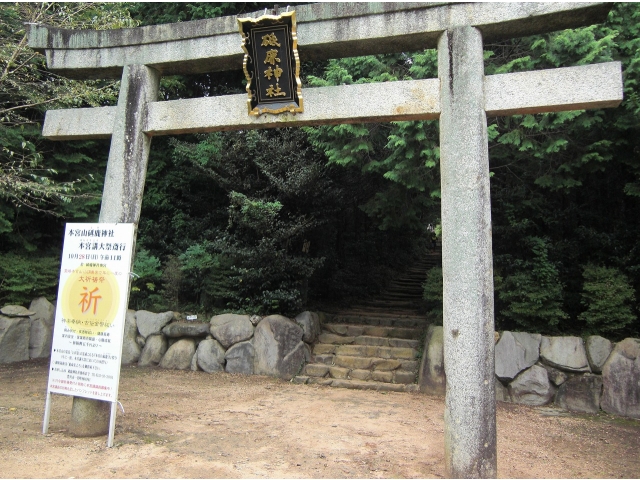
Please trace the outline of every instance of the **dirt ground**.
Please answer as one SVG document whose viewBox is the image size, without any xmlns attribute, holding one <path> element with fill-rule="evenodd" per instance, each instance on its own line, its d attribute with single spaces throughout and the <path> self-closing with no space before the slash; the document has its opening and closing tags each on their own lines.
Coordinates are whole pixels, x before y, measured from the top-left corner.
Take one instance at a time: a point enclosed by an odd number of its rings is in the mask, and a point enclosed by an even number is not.
<svg viewBox="0 0 640 480">
<path fill-rule="evenodd" d="M 41 435 L 48 367 L 46 360 L 0 366 L 0 478 L 432 478 L 444 476 L 443 399 L 418 394 L 359 391 L 293 384 L 269 377 L 172 371 L 133 367 L 122 367 L 119 398 L 126 413 L 118 412 L 114 448 L 106 448 L 106 438 L 73 438 L 66 433 L 71 409 L 71 397 L 53 395 L 49 436 Z M 498 403 L 498 477 L 521 478 L 640 478 L 640 421 L 604 415 L 570 415 L 551 408 L 537 408 Z"/>
</svg>

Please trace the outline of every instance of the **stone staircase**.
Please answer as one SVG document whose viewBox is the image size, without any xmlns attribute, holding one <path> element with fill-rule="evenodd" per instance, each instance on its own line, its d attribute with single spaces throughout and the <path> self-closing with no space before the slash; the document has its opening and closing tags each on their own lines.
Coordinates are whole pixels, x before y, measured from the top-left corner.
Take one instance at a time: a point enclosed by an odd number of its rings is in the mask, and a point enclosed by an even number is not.
<svg viewBox="0 0 640 480">
<path fill-rule="evenodd" d="M 425 315 L 419 313 L 422 302 L 422 286 L 428 269 L 440 264 L 440 255 L 437 251 L 426 255 L 415 263 L 401 276 L 392 281 L 386 291 L 373 300 L 361 304 L 357 304 L 346 310 L 338 310 L 327 314 L 328 321 L 323 324 L 323 331 L 312 349 L 312 361 L 306 365 L 302 373 L 293 379 L 294 383 L 326 385 L 336 387 L 385 391 L 418 391 L 416 382 L 420 363 L 425 331 L 428 325 Z"/>
</svg>

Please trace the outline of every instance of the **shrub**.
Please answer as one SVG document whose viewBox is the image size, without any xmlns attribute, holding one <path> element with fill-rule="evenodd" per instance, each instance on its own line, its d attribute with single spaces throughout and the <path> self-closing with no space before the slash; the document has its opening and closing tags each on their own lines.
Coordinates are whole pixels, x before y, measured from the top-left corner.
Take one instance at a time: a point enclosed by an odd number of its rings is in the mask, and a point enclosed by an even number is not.
<svg viewBox="0 0 640 480">
<path fill-rule="evenodd" d="M 577 317 L 587 324 L 587 333 L 594 334 L 602 334 L 621 331 L 637 319 L 632 310 L 631 306 L 634 301 L 634 291 L 627 277 L 616 268 L 605 267 L 589 264 L 584 267 L 583 276 L 584 280 L 581 303 L 586 309 Z"/>
</svg>

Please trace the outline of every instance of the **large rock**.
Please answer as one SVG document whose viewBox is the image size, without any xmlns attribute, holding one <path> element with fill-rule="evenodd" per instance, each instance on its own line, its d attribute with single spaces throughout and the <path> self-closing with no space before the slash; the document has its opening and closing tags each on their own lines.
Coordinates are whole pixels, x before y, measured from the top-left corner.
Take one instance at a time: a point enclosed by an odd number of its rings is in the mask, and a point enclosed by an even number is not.
<svg viewBox="0 0 640 480">
<path fill-rule="evenodd" d="M 210 325 L 207 323 L 183 321 L 179 322 L 174 322 L 167 325 L 162 329 L 162 333 L 168 337 L 172 338 L 187 337 L 204 337 L 209 334 Z"/>
<path fill-rule="evenodd" d="M 321 332 L 321 326 L 319 316 L 315 312 L 305 311 L 296 316 L 294 320 L 303 330 L 303 341 L 307 343 L 313 343 Z"/>
<path fill-rule="evenodd" d="M 158 314 L 150 312 L 144 310 L 136 311 L 136 320 L 139 333 L 146 338 L 150 335 L 160 333 L 163 327 L 173 319 L 174 314 L 170 311 Z"/>
<path fill-rule="evenodd" d="M 55 306 L 44 297 L 38 297 L 30 303 L 29 311 L 34 312 L 31 316 L 29 347 L 29 354 L 30 358 L 44 358 L 49 357 L 51 353 L 53 334 L 53 329 L 55 321 Z"/>
<path fill-rule="evenodd" d="M 18 305 L 5 305 L 0 310 L 0 314 L 9 317 L 28 317 L 34 314 L 35 312 L 29 310 L 22 306 Z"/>
<path fill-rule="evenodd" d="M 586 349 L 588 361 L 592 371 L 596 373 L 601 373 L 603 366 L 613 349 L 613 344 L 608 340 L 600 336 L 588 336 L 586 343 Z"/>
<path fill-rule="evenodd" d="M 209 338 L 200 342 L 197 349 L 197 365 L 204 371 L 208 373 L 218 372 L 224 370 L 225 356 L 225 350 L 216 339 Z"/>
<path fill-rule="evenodd" d="M 111 403 L 109 402 L 80 397 L 73 397 L 71 416 L 71 420 L 69 424 L 69 434 L 76 437 L 94 437 L 108 434 L 111 409 Z"/>
<path fill-rule="evenodd" d="M 562 384 L 557 393 L 555 402 L 559 407 L 575 412 L 593 414 L 597 413 L 600 409 L 600 402 L 603 384 L 602 377 L 595 375 L 587 374 L 573 377 Z"/>
<path fill-rule="evenodd" d="M 225 357 L 226 362 L 225 371 L 229 373 L 247 374 L 250 375 L 254 373 L 254 369 L 255 349 L 251 341 L 246 341 L 235 344 L 227 350 Z"/>
<path fill-rule="evenodd" d="M 628 338 L 616 345 L 602 369 L 603 384 L 604 388 L 600 407 L 607 413 L 636 418 L 640 418 L 640 339 Z"/>
<path fill-rule="evenodd" d="M 28 316 L 8 317 L 0 314 L 0 363 L 10 363 L 22 361 L 29 359 L 30 320 Z"/>
<path fill-rule="evenodd" d="M 538 365 L 534 365 L 517 376 L 508 386 L 508 392 L 513 402 L 537 406 L 547 404 L 554 397 L 555 389 L 548 379 L 547 371 Z"/>
<path fill-rule="evenodd" d="M 305 355 L 304 342 L 302 341 L 303 331 L 301 327 L 287 318 L 279 315 L 272 315 L 263 319 L 256 328 L 252 342 L 255 350 L 254 373 L 260 375 L 273 375 L 288 380 L 298 373 L 303 368 Z"/>
<path fill-rule="evenodd" d="M 563 384 L 568 378 L 568 374 L 560 370 L 553 367 L 547 365 L 541 362 L 538 362 L 537 365 L 542 367 L 546 370 L 549 379 L 555 386 L 559 386 Z"/>
<path fill-rule="evenodd" d="M 539 355 L 539 348 L 541 340 L 541 335 L 518 332 L 513 333 L 505 330 L 495 346 L 495 375 L 503 381 L 509 381 L 513 379 L 522 371 L 532 366 L 538 361 Z"/>
<path fill-rule="evenodd" d="M 507 388 L 496 378 L 494 380 L 495 385 L 496 401 L 507 402 L 511 402 L 511 399 Z"/>
<path fill-rule="evenodd" d="M 418 381 L 418 385 L 421 392 L 436 395 L 444 395 L 446 388 L 446 380 L 444 366 L 443 343 L 443 327 L 430 325 L 427 330 L 422 361 L 419 372 Z"/>
<path fill-rule="evenodd" d="M 160 368 L 180 370 L 189 370 L 191 367 L 192 361 L 196 351 L 195 341 L 191 339 L 181 339 L 171 345 L 163 357 L 159 364 Z"/>
<path fill-rule="evenodd" d="M 151 335 L 146 339 L 144 347 L 142 350 L 138 364 L 141 366 L 154 366 L 159 364 L 168 348 L 168 343 L 166 337 L 160 333 Z"/>
<path fill-rule="evenodd" d="M 226 349 L 236 343 L 242 342 L 251 339 L 254 333 L 254 328 L 250 320 L 249 315 L 225 314 L 212 317 L 210 324 L 210 331 L 214 338 Z"/>
<path fill-rule="evenodd" d="M 565 371 L 576 372 L 591 372 L 587 358 L 583 340 L 578 337 L 542 337 L 540 348 L 540 358 L 547 364 Z"/>
<path fill-rule="evenodd" d="M 135 312 L 134 310 L 127 310 L 125 318 L 125 324 L 121 360 L 121 365 L 130 364 L 138 362 L 141 355 L 142 349 L 137 341 L 138 333 Z"/>
</svg>

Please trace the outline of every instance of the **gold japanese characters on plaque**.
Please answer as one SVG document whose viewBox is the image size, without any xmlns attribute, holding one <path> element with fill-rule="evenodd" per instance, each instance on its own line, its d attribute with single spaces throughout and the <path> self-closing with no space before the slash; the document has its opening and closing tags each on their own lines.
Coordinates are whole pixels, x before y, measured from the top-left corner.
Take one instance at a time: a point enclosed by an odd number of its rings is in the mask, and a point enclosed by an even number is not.
<svg viewBox="0 0 640 480">
<path fill-rule="evenodd" d="M 300 77 L 300 64 L 297 48 L 296 19 L 295 11 L 274 15 L 264 15 L 256 19 L 250 18 L 238 18 L 239 30 L 243 39 L 242 47 L 245 53 L 243 67 L 247 82 L 246 90 L 248 94 L 248 114 L 258 116 L 264 113 L 276 114 L 285 112 L 294 113 L 303 113 L 303 103 Z"/>
</svg>

